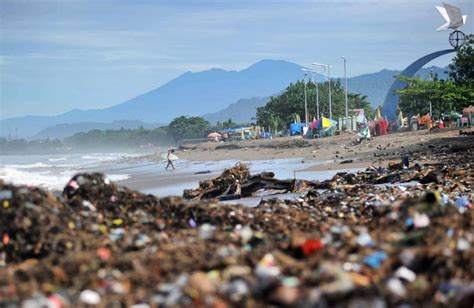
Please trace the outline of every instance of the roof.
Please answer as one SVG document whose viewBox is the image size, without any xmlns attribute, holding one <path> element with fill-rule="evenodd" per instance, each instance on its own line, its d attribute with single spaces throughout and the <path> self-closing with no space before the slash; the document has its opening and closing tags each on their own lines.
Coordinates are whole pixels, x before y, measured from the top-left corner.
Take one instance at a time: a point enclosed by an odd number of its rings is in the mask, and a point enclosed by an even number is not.
<svg viewBox="0 0 474 308">
<path fill-rule="evenodd" d="M 470 106 L 463 109 L 463 113 L 474 113 L 474 105 L 470 105 Z"/>
</svg>

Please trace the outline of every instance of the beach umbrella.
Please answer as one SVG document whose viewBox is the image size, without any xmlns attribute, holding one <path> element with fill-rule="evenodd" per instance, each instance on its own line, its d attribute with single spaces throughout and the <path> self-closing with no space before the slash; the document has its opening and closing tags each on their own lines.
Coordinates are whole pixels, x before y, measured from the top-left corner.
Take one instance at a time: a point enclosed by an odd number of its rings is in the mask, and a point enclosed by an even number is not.
<svg viewBox="0 0 474 308">
<path fill-rule="evenodd" d="M 321 118 L 320 118 L 316 120 L 314 120 L 314 121 L 310 123 L 309 127 L 312 129 L 317 128 L 315 127 L 319 124 L 317 123 L 320 122 Z"/>
<path fill-rule="evenodd" d="M 337 122 L 333 120 L 323 117 L 322 117 L 314 121 L 310 124 L 310 128 L 314 129 L 315 128 L 317 129 L 322 128 L 326 128 L 334 126 L 338 123 Z"/>
<path fill-rule="evenodd" d="M 211 138 L 221 138 L 222 136 L 222 135 L 216 132 L 212 132 L 214 133 L 211 133 L 206 137 Z"/>
<path fill-rule="evenodd" d="M 323 128 L 329 128 L 327 127 L 337 126 L 337 124 L 338 122 L 334 120 L 328 118 L 324 118 L 323 116 Z"/>
</svg>

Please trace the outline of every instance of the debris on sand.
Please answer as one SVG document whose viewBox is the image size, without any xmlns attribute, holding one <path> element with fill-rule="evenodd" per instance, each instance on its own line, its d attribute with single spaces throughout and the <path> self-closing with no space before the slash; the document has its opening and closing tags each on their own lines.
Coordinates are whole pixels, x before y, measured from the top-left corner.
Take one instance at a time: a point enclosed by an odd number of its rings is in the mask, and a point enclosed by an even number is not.
<svg viewBox="0 0 474 308">
<path fill-rule="evenodd" d="M 242 196 L 250 195 L 258 189 L 280 187 L 295 192 L 295 181 L 279 181 L 270 173 L 251 175 L 244 164 L 225 170 L 221 176 L 201 183 L 198 189 L 188 191 L 194 202 L 178 197 L 160 198 L 117 186 L 101 174 L 78 174 L 69 181 L 60 197 L 35 187 L 10 185 L 0 181 L 0 307 L 55 307 L 92 306 L 106 307 L 217 306 L 266 306 L 270 305 L 344 307 L 440 306 L 471 307 L 474 290 L 474 228 L 472 152 L 450 148 L 436 150 L 431 154 L 442 163 L 422 164 L 414 163 L 407 169 L 378 170 L 373 168 L 357 173 L 341 173 L 326 182 L 305 182 L 300 198 L 290 200 L 266 199 L 254 208 L 238 205 L 225 205 L 210 197 L 240 192 Z M 433 172 L 437 175 L 436 181 L 403 185 L 408 180 L 425 178 Z"/>
<path fill-rule="evenodd" d="M 251 175 L 247 164 L 237 163 L 234 167 L 225 169 L 223 173 L 219 176 L 209 180 L 204 180 L 199 182 L 199 187 L 195 189 L 185 189 L 183 193 L 184 198 L 190 200 L 203 200 L 217 198 L 221 200 L 236 199 L 243 197 L 248 197 L 261 190 L 277 190 L 283 193 L 288 192 L 295 192 L 302 191 L 308 188 L 316 188 L 316 183 L 310 181 L 300 180 L 279 180 L 274 178 L 274 172 L 264 172 L 255 175 Z"/>
</svg>

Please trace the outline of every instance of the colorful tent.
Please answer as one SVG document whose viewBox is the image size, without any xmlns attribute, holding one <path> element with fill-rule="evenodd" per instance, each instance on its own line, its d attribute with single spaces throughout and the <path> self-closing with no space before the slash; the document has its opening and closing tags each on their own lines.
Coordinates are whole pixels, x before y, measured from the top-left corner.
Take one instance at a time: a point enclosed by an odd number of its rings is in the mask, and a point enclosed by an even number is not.
<svg viewBox="0 0 474 308">
<path fill-rule="evenodd" d="M 376 111 L 375 119 L 379 119 L 382 118 L 380 110 L 380 108 L 377 108 Z"/>
<path fill-rule="evenodd" d="M 329 127 L 336 126 L 337 124 L 337 122 L 333 120 L 323 117 L 322 117 L 318 119 L 312 122 L 311 122 L 309 127 L 312 129 L 328 128 Z"/>
<path fill-rule="evenodd" d="M 401 110 L 400 109 L 399 114 L 397 120 L 397 121 L 399 127 L 403 127 L 408 125 L 408 119 L 407 117 L 403 117 L 403 114 Z"/>
</svg>

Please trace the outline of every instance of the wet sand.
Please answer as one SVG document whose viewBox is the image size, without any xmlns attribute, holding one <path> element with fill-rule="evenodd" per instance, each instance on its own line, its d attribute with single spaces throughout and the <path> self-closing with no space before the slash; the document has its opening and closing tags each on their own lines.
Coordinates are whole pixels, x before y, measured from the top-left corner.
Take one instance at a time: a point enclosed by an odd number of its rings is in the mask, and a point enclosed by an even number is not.
<svg viewBox="0 0 474 308">
<path fill-rule="evenodd" d="M 310 180 L 324 180 L 331 177 L 340 170 L 310 170 L 325 162 L 314 160 L 305 160 L 298 158 L 281 158 L 283 159 L 261 160 L 249 161 L 239 160 L 197 161 L 187 161 L 181 160 L 176 163 L 176 170 L 165 171 L 165 162 L 150 163 L 124 170 L 131 176 L 127 179 L 116 183 L 144 193 L 161 196 L 178 195 L 182 195 L 184 189 L 188 189 L 197 187 L 200 181 L 220 175 L 225 168 L 229 168 L 240 162 L 248 164 L 252 173 L 270 172 L 274 172 L 276 178 L 283 179 L 296 178 Z M 361 169 L 360 168 L 348 166 L 342 166 L 343 170 L 353 172 Z"/>
<path fill-rule="evenodd" d="M 204 180 L 217 176 L 226 168 L 231 167 L 239 161 L 250 164 L 252 173 L 267 171 L 275 172 L 275 176 L 282 179 L 295 178 L 314 180 L 323 180 L 331 177 L 338 172 L 363 170 L 370 166 L 385 166 L 391 162 L 400 162 L 402 153 L 407 153 L 421 147 L 438 142 L 447 142 L 451 138 L 459 135 L 459 130 L 446 130 L 435 132 L 423 131 L 395 133 L 377 137 L 357 145 L 351 143 L 357 138 L 355 134 L 349 134 L 314 140 L 304 140 L 299 137 L 286 137 L 269 140 L 252 140 L 236 142 L 221 143 L 211 142 L 200 144 L 186 145 L 175 152 L 181 159 L 176 162 L 176 171 L 165 171 L 166 164 L 158 153 L 140 158 L 141 162 L 146 162 L 144 166 L 132 168 L 126 171 L 131 174 L 129 179 L 117 183 L 123 185 L 143 192 L 161 196 L 170 195 L 181 195 L 184 189 L 197 187 L 200 180 Z M 411 161 L 423 162 L 423 157 L 410 157 Z"/>
</svg>

